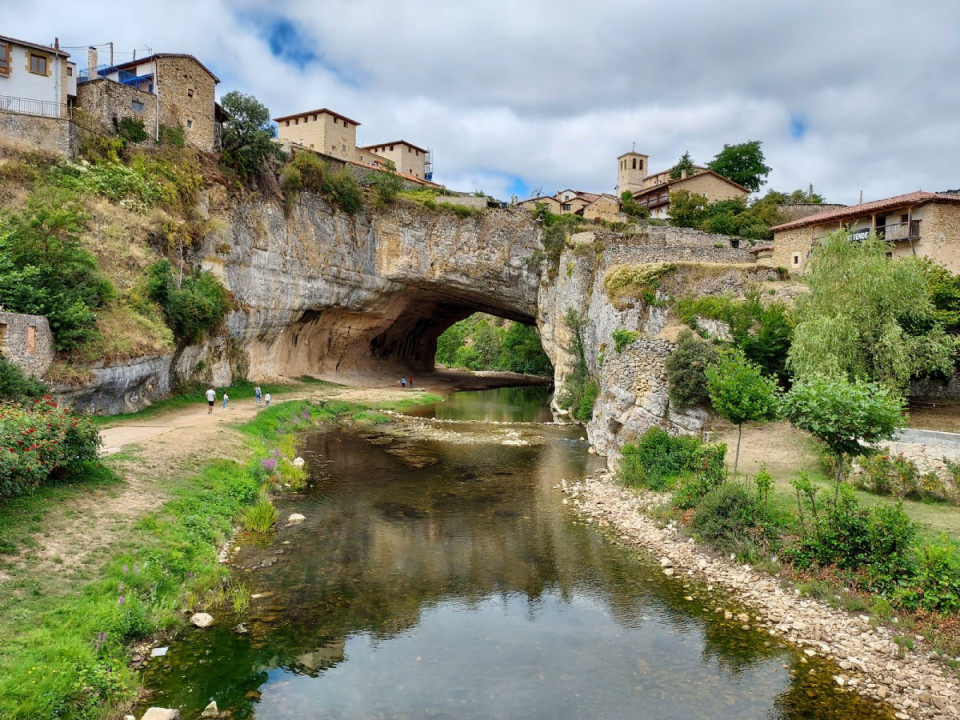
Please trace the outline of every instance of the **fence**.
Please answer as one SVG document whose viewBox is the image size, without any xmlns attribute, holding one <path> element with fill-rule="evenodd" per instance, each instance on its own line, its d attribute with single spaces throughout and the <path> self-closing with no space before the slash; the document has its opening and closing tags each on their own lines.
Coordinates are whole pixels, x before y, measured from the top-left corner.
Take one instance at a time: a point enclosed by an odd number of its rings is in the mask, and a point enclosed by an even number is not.
<svg viewBox="0 0 960 720">
<path fill-rule="evenodd" d="M 67 105 L 63 103 L 0 95 L 0 111 L 4 111 L 18 114 L 35 115 L 47 117 L 62 118 L 70 117 Z"/>
</svg>

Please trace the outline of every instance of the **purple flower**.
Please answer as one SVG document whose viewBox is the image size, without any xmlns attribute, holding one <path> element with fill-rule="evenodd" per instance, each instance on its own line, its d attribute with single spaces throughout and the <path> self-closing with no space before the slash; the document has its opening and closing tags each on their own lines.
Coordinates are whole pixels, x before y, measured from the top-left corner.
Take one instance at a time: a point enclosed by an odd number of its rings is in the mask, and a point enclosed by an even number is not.
<svg viewBox="0 0 960 720">
<path fill-rule="evenodd" d="M 122 570 L 125 575 L 128 571 L 128 567 L 125 563 L 122 567 Z"/>
<path fill-rule="evenodd" d="M 265 470 L 269 472 L 273 472 L 276 468 L 277 462 L 276 458 L 271 457 L 265 458 L 261 461 L 261 467 Z"/>
<path fill-rule="evenodd" d="M 119 598 L 119 602 L 118 600 L 120 606 L 123 606 L 125 602 L 125 598 L 122 594 Z"/>
</svg>

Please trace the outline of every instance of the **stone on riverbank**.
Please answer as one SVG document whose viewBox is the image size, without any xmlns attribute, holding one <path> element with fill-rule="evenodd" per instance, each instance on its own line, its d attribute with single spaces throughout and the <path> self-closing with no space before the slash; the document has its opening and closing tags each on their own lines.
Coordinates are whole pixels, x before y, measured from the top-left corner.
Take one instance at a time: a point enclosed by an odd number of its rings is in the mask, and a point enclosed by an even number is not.
<svg viewBox="0 0 960 720">
<path fill-rule="evenodd" d="M 210 614 L 201 612 L 202 613 L 196 613 L 190 617 L 190 623 L 199 628 L 206 628 L 210 626 L 214 623 L 214 619 Z"/>
</svg>

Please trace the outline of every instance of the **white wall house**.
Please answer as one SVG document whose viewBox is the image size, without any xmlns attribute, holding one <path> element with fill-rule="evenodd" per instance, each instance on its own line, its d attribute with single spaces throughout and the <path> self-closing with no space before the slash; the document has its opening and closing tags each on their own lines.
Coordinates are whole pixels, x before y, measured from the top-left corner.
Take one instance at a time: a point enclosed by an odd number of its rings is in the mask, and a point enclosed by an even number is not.
<svg viewBox="0 0 960 720">
<path fill-rule="evenodd" d="M 0 110 L 17 113 L 53 117 L 66 117 L 68 98 L 76 95 L 76 65 L 68 60 L 69 54 L 59 49 L 57 42 L 52 46 L 45 46 L 0 35 Z"/>
</svg>

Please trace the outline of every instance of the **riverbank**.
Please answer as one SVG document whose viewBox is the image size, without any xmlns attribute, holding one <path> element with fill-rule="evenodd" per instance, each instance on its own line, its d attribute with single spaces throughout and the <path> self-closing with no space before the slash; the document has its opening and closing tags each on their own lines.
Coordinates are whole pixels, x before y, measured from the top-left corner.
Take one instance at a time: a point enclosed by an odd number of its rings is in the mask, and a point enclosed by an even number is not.
<svg viewBox="0 0 960 720">
<path fill-rule="evenodd" d="M 849 615 L 783 586 L 774 578 L 747 565 L 737 565 L 687 540 L 672 522 L 663 527 L 648 514 L 668 500 L 666 495 L 625 489 L 605 469 L 574 483 L 563 483 L 560 487 L 579 514 L 614 530 L 623 540 L 659 557 L 664 573 L 680 582 L 700 582 L 720 586 L 734 593 L 749 610 L 719 607 L 713 608 L 802 647 L 806 656 L 820 655 L 835 660 L 841 670 L 833 680 L 846 690 L 883 701 L 892 707 L 898 719 L 918 718 L 942 720 L 960 717 L 960 683 L 955 672 L 945 668 L 942 662 L 928 659 L 922 637 L 910 638 L 914 644 L 911 650 L 893 640 L 898 635 L 893 628 L 872 625 L 869 617 Z"/>
</svg>

